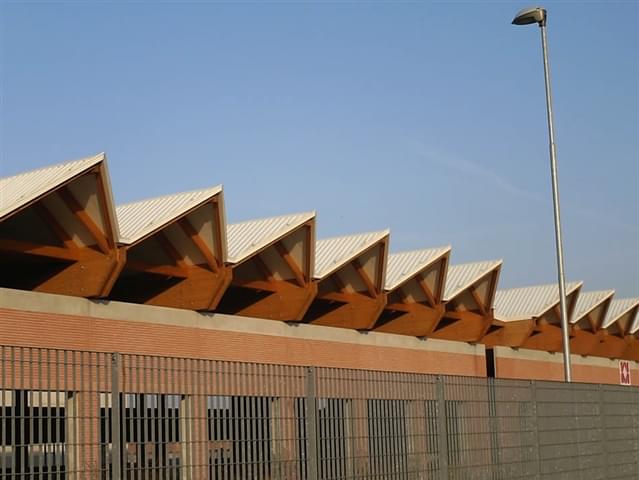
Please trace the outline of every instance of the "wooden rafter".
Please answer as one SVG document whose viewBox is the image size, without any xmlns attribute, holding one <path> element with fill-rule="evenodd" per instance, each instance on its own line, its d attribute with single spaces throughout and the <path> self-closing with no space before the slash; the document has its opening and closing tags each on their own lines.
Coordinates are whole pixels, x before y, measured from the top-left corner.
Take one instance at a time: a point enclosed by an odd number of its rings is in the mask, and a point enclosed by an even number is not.
<svg viewBox="0 0 639 480">
<path fill-rule="evenodd" d="M 79 259 L 78 249 L 69 249 L 65 248 L 39 244 L 31 242 L 6 239 L 0 239 L 0 251 L 10 252 L 35 255 L 58 259 L 62 260 L 75 261 Z"/>
<path fill-rule="evenodd" d="M 156 233 L 155 237 L 163 250 L 173 262 L 177 265 L 181 267 L 185 267 L 186 263 L 183 257 L 163 232 L 160 231 Z"/>
<path fill-rule="evenodd" d="M 560 305 L 558 304 L 553 307 L 553 312 L 557 318 L 559 323 L 560 325 L 561 323 L 562 318 L 561 316 L 561 312 Z"/>
<path fill-rule="evenodd" d="M 379 243 L 378 260 L 376 263 L 376 278 L 378 281 L 379 288 L 376 285 L 375 290 L 377 296 L 378 289 L 381 290 L 384 286 L 384 280 L 386 276 L 386 265 L 388 242 L 388 235 Z"/>
<path fill-rule="evenodd" d="M 469 286 L 469 290 L 473 299 L 477 305 L 482 316 L 486 316 L 487 315 L 487 311 L 486 306 L 484 302 L 480 297 L 475 286 L 474 285 L 470 287 Z"/>
<path fill-rule="evenodd" d="M 442 299 L 444 295 L 445 285 L 446 273 L 448 269 L 448 256 L 446 255 L 440 262 L 437 283 L 436 292 L 437 298 Z"/>
<path fill-rule="evenodd" d="M 252 260 L 259 270 L 265 279 L 272 283 L 275 279 L 272 272 L 261 257 L 260 254 L 257 254 L 252 257 Z"/>
<path fill-rule="evenodd" d="M 144 262 L 133 260 L 128 260 L 126 267 L 132 270 L 148 273 L 163 275 L 169 277 L 184 278 L 188 278 L 188 270 L 182 267 L 178 267 L 167 265 L 152 265 Z"/>
<path fill-rule="evenodd" d="M 262 319 L 292 321 L 297 321 L 301 320 L 317 293 L 317 284 L 312 282 L 301 287 L 293 283 L 284 281 L 270 282 L 261 280 L 244 282 L 236 279 L 224 296 L 218 307 L 219 312 L 237 315 L 243 315 Z M 245 288 L 261 291 L 259 295 L 246 294 Z"/>
<path fill-rule="evenodd" d="M 275 242 L 275 248 L 280 256 L 282 257 L 293 274 L 298 285 L 302 287 L 306 285 L 306 282 L 304 274 L 299 267 L 288 250 L 286 248 L 281 241 Z"/>
<path fill-rule="evenodd" d="M 115 237 L 112 226 L 114 220 L 111 216 L 111 211 L 108 207 L 108 203 L 111 200 L 107 198 L 105 185 L 103 180 L 102 171 L 102 166 L 99 166 L 94 172 L 99 200 L 99 205 L 105 227 L 106 233 L 107 241 L 112 248 L 115 248 Z"/>
<path fill-rule="evenodd" d="M 214 213 L 214 232 L 216 252 L 216 256 L 220 261 L 220 265 L 222 265 L 224 261 L 223 256 L 223 246 L 224 242 L 222 240 L 222 228 L 225 228 L 223 217 L 221 213 L 221 207 L 217 197 L 215 197 L 210 201 L 213 207 Z"/>
<path fill-rule="evenodd" d="M 429 335 L 434 338 L 457 341 L 474 342 L 480 341 L 491 324 L 493 319 L 491 315 L 480 315 L 471 311 L 449 311 L 444 313 L 441 321 L 436 325 L 434 331 Z"/>
<path fill-rule="evenodd" d="M 346 292 L 346 287 L 338 273 L 339 272 L 334 272 L 331 276 L 330 274 L 330 279 L 334 284 L 339 292 Z"/>
<path fill-rule="evenodd" d="M 375 286 L 365 271 L 360 262 L 355 258 L 351 263 L 362 281 L 365 285 L 367 292 L 371 298 L 376 298 L 377 294 L 377 290 Z"/>
<path fill-rule="evenodd" d="M 42 202 L 38 202 L 33 205 L 34 211 L 38 214 L 45 224 L 64 245 L 67 249 L 77 249 L 78 247 L 69 234 L 60 224 L 46 206 L 44 206 Z"/>
<path fill-rule="evenodd" d="M 427 299 L 429 306 L 434 307 L 437 303 L 433 294 L 431 290 L 427 284 L 423 276 L 421 274 L 416 277 L 416 280 Z"/>
<path fill-rule="evenodd" d="M 403 303 L 412 303 L 414 302 L 410 302 L 406 293 L 401 286 L 396 288 L 396 292 L 401 299 Z"/>
<path fill-rule="evenodd" d="M 592 311 L 587 314 L 587 320 L 591 328 L 592 333 L 593 332 L 596 332 L 599 326 L 599 325 L 595 323 L 595 319 L 593 315 L 592 316 Z"/>
<path fill-rule="evenodd" d="M 314 249 L 313 245 L 315 244 L 314 231 L 314 223 L 311 221 L 306 224 L 304 228 L 305 230 L 305 254 L 305 271 L 308 272 L 309 276 L 313 269 L 314 261 Z M 311 280 L 309 277 L 309 282 Z"/>
<path fill-rule="evenodd" d="M 264 280 L 249 280 L 233 279 L 233 286 L 236 287 L 249 288 L 254 290 L 272 292 L 277 292 L 281 285 L 279 282 L 275 282 Z"/>
<path fill-rule="evenodd" d="M 62 187 L 56 192 L 63 201 L 69 210 L 73 213 L 75 217 L 86 229 L 96 242 L 98 247 L 103 254 L 108 254 L 112 249 L 105 235 L 82 206 L 79 203 L 75 197 L 67 187 Z"/>
<path fill-rule="evenodd" d="M 313 324 L 320 325 L 354 329 L 359 330 L 369 330 L 373 328 L 383 309 L 386 303 L 386 293 L 380 293 L 374 299 L 363 293 L 350 293 L 330 292 L 319 296 L 314 304 L 310 308 L 304 320 Z M 322 305 L 332 304 L 332 308 L 328 311 L 323 310 Z M 319 311 L 315 309 L 319 307 Z"/>
<path fill-rule="evenodd" d="M 406 303 L 402 302 L 387 304 L 384 308 L 385 312 L 392 312 L 392 316 L 388 319 L 383 312 L 373 329 L 374 331 L 422 337 L 429 336 L 432 332 L 444 313 L 444 306 L 440 303 L 436 308 L 432 308 L 421 303 L 415 302 Z M 401 312 L 401 316 L 396 314 Z"/>
<path fill-rule="evenodd" d="M 219 266 L 218 262 L 210 248 L 208 246 L 186 217 L 183 217 L 177 222 L 183 231 L 190 239 L 205 259 L 206 262 L 211 271 L 216 272 L 219 270 Z"/>
</svg>

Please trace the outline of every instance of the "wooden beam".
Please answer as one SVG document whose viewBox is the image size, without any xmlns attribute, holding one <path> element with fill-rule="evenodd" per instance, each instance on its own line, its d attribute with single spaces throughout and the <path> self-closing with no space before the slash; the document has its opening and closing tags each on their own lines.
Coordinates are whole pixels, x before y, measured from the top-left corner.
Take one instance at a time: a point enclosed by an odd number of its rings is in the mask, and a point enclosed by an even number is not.
<svg viewBox="0 0 639 480">
<path fill-rule="evenodd" d="M 485 305 L 483 300 L 480 298 L 474 285 L 468 288 L 471 294 L 473 299 L 477 305 L 480 312 L 482 316 L 486 316 L 487 314 L 486 305 Z"/>
<path fill-rule="evenodd" d="M 439 274 L 437 280 L 437 285 L 435 293 L 437 299 L 441 300 L 444 296 L 445 284 L 445 280 L 448 266 L 448 257 L 447 255 L 440 261 L 439 268 Z"/>
<path fill-rule="evenodd" d="M 561 312 L 560 305 L 558 304 L 553 307 L 553 311 L 558 320 L 559 324 L 561 324 Z M 568 315 L 568 312 L 567 313 Z"/>
<path fill-rule="evenodd" d="M 362 298 L 369 298 L 368 296 L 361 293 L 353 292 L 355 293 L 347 292 L 329 292 L 322 295 L 318 298 L 331 301 L 344 303 L 355 302 Z"/>
<path fill-rule="evenodd" d="M 561 329 L 558 325 L 551 324 L 542 320 L 538 320 L 533 333 L 530 337 L 525 340 L 521 347 L 536 350 L 551 352 L 560 352 L 563 350 Z"/>
<path fill-rule="evenodd" d="M 190 239 L 205 259 L 208 266 L 214 273 L 219 270 L 219 266 L 218 262 L 210 248 L 208 246 L 186 217 L 183 217 L 177 222 L 183 231 Z"/>
<path fill-rule="evenodd" d="M 306 286 L 306 281 L 303 273 L 295 261 L 292 257 L 290 253 L 286 248 L 281 241 L 277 241 L 274 246 L 280 256 L 282 257 L 293 274 L 298 285 L 302 287 Z"/>
<path fill-rule="evenodd" d="M 403 314 L 398 316 L 394 316 L 386 320 L 384 312 L 376 323 L 373 329 L 374 331 L 422 337 L 429 336 L 432 332 L 444 313 L 444 306 L 440 303 L 436 308 L 432 308 L 421 303 L 396 303 L 386 305 L 383 310 L 393 312 L 402 312 Z"/>
<path fill-rule="evenodd" d="M 484 335 L 486 330 L 492 321 L 492 317 L 478 314 L 470 311 L 461 311 L 459 312 L 446 312 L 441 320 L 429 337 L 440 339 L 467 342 L 479 342 Z"/>
<path fill-rule="evenodd" d="M 599 338 L 593 333 L 583 330 L 582 330 L 575 325 L 572 330 L 572 334 L 570 340 L 570 349 L 571 353 L 581 355 L 588 355 L 599 343 Z"/>
<path fill-rule="evenodd" d="M 266 291 L 271 292 L 275 292 L 280 291 L 282 282 L 262 280 L 249 280 L 233 279 L 232 286 L 237 287 L 247 288 L 255 290 Z"/>
<path fill-rule="evenodd" d="M 188 278 L 188 271 L 186 268 L 167 265 L 154 265 L 139 261 L 133 260 L 128 260 L 125 268 L 141 272 L 161 275 L 169 277 L 184 278 Z"/>
<path fill-rule="evenodd" d="M 270 320 L 297 321 L 301 320 L 317 293 L 317 283 L 307 283 L 303 288 L 287 281 L 278 281 L 271 285 L 278 289 L 268 295 L 261 295 L 255 296 L 247 293 L 244 288 L 238 287 L 235 283 L 227 290 L 216 311 L 230 314 L 246 316 Z"/>
<path fill-rule="evenodd" d="M 396 288 L 396 291 L 398 295 L 404 303 L 417 303 L 415 302 L 411 302 L 406 294 L 406 293 L 402 287 L 401 286 Z"/>
<path fill-rule="evenodd" d="M 334 284 L 339 292 L 346 292 L 346 287 L 338 273 L 339 272 L 334 272 L 334 273 L 330 275 L 330 279 Z"/>
<path fill-rule="evenodd" d="M 426 283 L 425 278 L 421 274 L 416 277 L 416 280 L 427 299 L 428 304 L 432 307 L 435 307 L 436 303 L 437 303 L 433 294 L 431 290 Z"/>
<path fill-rule="evenodd" d="M 103 221 L 105 228 L 107 241 L 112 248 L 115 248 L 116 239 L 112 228 L 112 222 L 116 222 L 117 220 L 111 217 L 111 211 L 108 207 L 108 202 L 111 200 L 107 197 L 105 185 L 103 179 L 103 167 L 101 163 L 99 168 L 94 172 L 97 188 L 99 200 L 100 212 L 102 213 Z"/>
<path fill-rule="evenodd" d="M 374 327 L 386 303 L 386 294 L 381 293 L 375 298 L 371 298 L 365 294 L 359 293 L 347 294 L 335 292 L 319 296 L 312 304 L 303 320 L 312 324 L 345 328 L 360 330 L 369 330 Z M 327 309 L 323 308 L 331 302 L 336 302 L 331 309 Z"/>
<path fill-rule="evenodd" d="M 154 236 L 164 251 L 167 255 L 173 262 L 180 267 L 187 267 L 186 263 L 183 258 L 183 256 L 179 253 L 175 247 L 163 232 L 159 230 Z"/>
<path fill-rule="evenodd" d="M 384 286 L 387 265 L 384 259 L 388 260 L 387 259 L 387 253 L 389 237 L 387 235 L 379 244 L 379 248 L 378 255 L 376 263 L 376 280 L 379 280 L 379 287 L 376 286 L 374 290 L 377 294 L 377 292 L 383 290 Z"/>
<path fill-rule="evenodd" d="M 500 346 L 521 347 L 532 333 L 535 327 L 535 321 L 531 319 L 518 321 L 504 322 L 497 320 L 493 320 L 491 326 L 486 331 L 480 342 L 488 346 Z"/>
<path fill-rule="evenodd" d="M 305 256 L 304 254 L 305 271 L 308 272 L 309 278 L 308 277 L 309 283 L 314 283 L 311 278 L 314 264 L 314 259 L 315 253 L 314 246 L 315 242 L 314 233 L 314 223 L 311 219 L 304 227 L 305 231 L 304 238 L 305 236 Z"/>
<path fill-rule="evenodd" d="M 101 252 L 107 255 L 112 249 L 104 233 L 97 225 L 84 209 L 66 186 L 56 191 L 57 195 L 61 198 L 69 210 L 73 213 L 75 217 L 85 228 L 93 238 Z"/>
<path fill-rule="evenodd" d="M 58 259 L 62 260 L 75 261 L 79 260 L 79 249 L 70 249 L 59 247 L 38 244 L 31 242 L 11 240 L 12 239 L 0 239 L 0 251 L 35 255 Z"/>
<path fill-rule="evenodd" d="M 222 229 L 226 228 L 226 225 L 224 223 L 224 216 L 221 211 L 221 207 L 219 203 L 218 195 L 211 200 L 214 212 L 214 220 L 213 224 L 214 228 L 215 247 L 216 251 L 215 253 L 220 262 L 221 267 L 224 263 L 223 253 L 224 251 L 224 243 L 222 240 Z"/>
<path fill-rule="evenodd" d="M 260 271 L 267 281 L 273 282 L 276 281 L 271 271 L 259 254 L 257 254 L 252 257 L 254 263 Z"/>
<path fill-rule="evenodd" d="M 169 280 L 162 278 L 151 278 L 141 281 L 133 276 L 121 276 L 111 292 L 111 298 L 131 302 L 201 311 L 207 311 L 215 308 L 231 280 L 231 268 L 224 266 L 216 273 L 212 272 L 204 265 L 193 265 L 186 267 L 189 275 L 185 278 L 177 278 Z"/>
<path fill-rule="evenodd" d="M 64 244 L 65 248 L 72 249 L 77 249 L 78 245 L 73 240 L 69 233 L 64 229 L 45 205 L 41 202 L 38 202 L 33 205 L 34 210 L 43 221 L 49 230 Z"/>
<path fill-rule="evenodd" d="M 355 269 L 358 275 L 362 281 L 365 285 L 368 295 L 372 298 L 376 298 L 377 294 L 377 290 L 375 286 L 372 282 L 360 263 L 357 259 L 353 259 L 351 263 Z"/>
</svg>

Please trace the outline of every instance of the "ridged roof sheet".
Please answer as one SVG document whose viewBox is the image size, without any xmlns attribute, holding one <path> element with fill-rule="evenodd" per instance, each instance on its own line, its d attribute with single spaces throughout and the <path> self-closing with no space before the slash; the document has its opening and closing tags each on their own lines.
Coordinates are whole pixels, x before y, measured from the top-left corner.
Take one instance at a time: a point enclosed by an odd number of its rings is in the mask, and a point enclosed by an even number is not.
<svg viewBox="0 0 639 480">
<path fill-rule="evenodd" d="M 496 292 L 494 303 L 495 318 L 502 321 L 513 321 L 538 317 L 559 303 L 559 289 L 557 284 L 544 285 L 500 290 Z M 570 282 L 566 284 L 566 295 L 569 295 L 581 286 L 583 282 Z"/>
<path fill-rule="evenodd" d="M 222 192 L 222 186 L 217 186 L 211 188 L 162 196 L 117 206 L 116 209 L 120 231 L 120 243 L 127 244 L 134 244 L 186 214 L 193 209 L 206 202 Z"/>
<path fill-rule="evenodd" d="M 605 290 L 603 291 L 580 292 L 571 321 L 571 323 L 578 323 L 581 319 L 608 299 L 614 295 L 614 290 Z"/>
<path fill-rule="evenodd" d="M 73 161 L 66 162 L 22 173 L 8 177 L 0 178 L 0 218 L 34 201 L 105 160 L 105 153 Z"/>
<path fill-rule="evenodd" d="M 393 290 L 431 265 L 435 262 L 439 260 L 451 251 L 451 246 L 441 247 L 421 250 L 391 253 L 388 258 L 385 285 L 385 290 L 389 291 Z"/>
<path fill-rule="evenodd" d="M 629 311 L 638 305 L 639 305 L 639 298 L 628 298 L 624 299 L 616 299 L 611 302 L 606 318 L 602 324 L 602 328 L 607 328 L 609 327 Z M 630 324 L 632 326 L 636 325 L 638 320 L 636 319 L 631 319 Z M 631 334 L 633 328 L 631 326 Z"/>
<path fill-rule="evenodd" d="M 634 335 L 639 333 L 639 311 L 636 316 L 633 324 L 630 329 L 630 334 Z"/>
<path fill-rule="evenodd" d="M 302 213 L 250 220 L 233 224 L 227 225 L 228 257 L 228 262 L 233 263 L 239 263 L 292 232 L 307 222 L 315 218 L 315 212 L 306 212 Z"/>
<path fill-rule="evenodd" d="M 453 265 L 449 266 L 446 281 L 444 297 L 444 301 L 449 301 L 477 281 L 490 272 L 501 266 L 503 262 L 502 260 L 490 260 L 463 264 Z"/>
<path fill-rule="evenodd" d="M 318 279 L 322 279 L 328 276 L 358 256 L 376 243 L 389 236 L 390 230 L 374 232 L 324 239 L 316 242 L 315 259 L 315 270 L 314 277 Z"/>
</svg>

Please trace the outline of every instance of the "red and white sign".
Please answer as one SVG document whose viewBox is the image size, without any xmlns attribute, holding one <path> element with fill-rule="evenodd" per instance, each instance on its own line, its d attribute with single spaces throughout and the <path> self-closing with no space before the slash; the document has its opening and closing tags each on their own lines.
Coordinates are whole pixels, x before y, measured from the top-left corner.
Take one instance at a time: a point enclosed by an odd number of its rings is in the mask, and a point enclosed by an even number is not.
<svg viewBox="0 0 639 480">
<path fill-rule="evenodd" d="M 630 365 L 628 361 L 620 361 L 619 364 L 620 380 L 620 384 L 623 385 L 631 385 Z"/>
</svg>

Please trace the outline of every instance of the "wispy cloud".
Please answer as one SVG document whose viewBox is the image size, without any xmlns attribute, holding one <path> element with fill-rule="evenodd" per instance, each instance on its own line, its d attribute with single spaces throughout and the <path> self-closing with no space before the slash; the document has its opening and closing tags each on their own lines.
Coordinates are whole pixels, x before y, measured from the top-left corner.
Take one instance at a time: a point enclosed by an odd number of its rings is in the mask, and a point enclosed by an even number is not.
<svg viewBox="0 0 639 480">
<path fill-rule="evenodd" d="M 482 164 L 458 156 L 452 153 L 434 149 L 418 143 L 418 153 L 429 162 L 474 179 L 480 180 L 486 184 L 498 189 L 507 194 L 517 197 L 523 198 L 536 203 L 545 203 L 545 199 L 540 195 L 515 184 L 510 180 Z M 639 233 L 639 225 L 625 222 L 619 222 L 603 212 L 579 205 L 566 205 L 567 209 L 575 215 L 604 227 L 617 229 L 635 233 Z"/>
<path fill-rule="evenodd" d="M 469 177 L 482 180 L 487 184 L 499 189 L 506 193 L 536 201 L 542 201 L 540 196 L 530 191 L 515 184 L 503 176 L 481 164 L 457 156 L 448 152 L 444 152 L 429 148 L 424 145 L 420 145 L 419 154 L 429 161 Z"/>
</svg>

